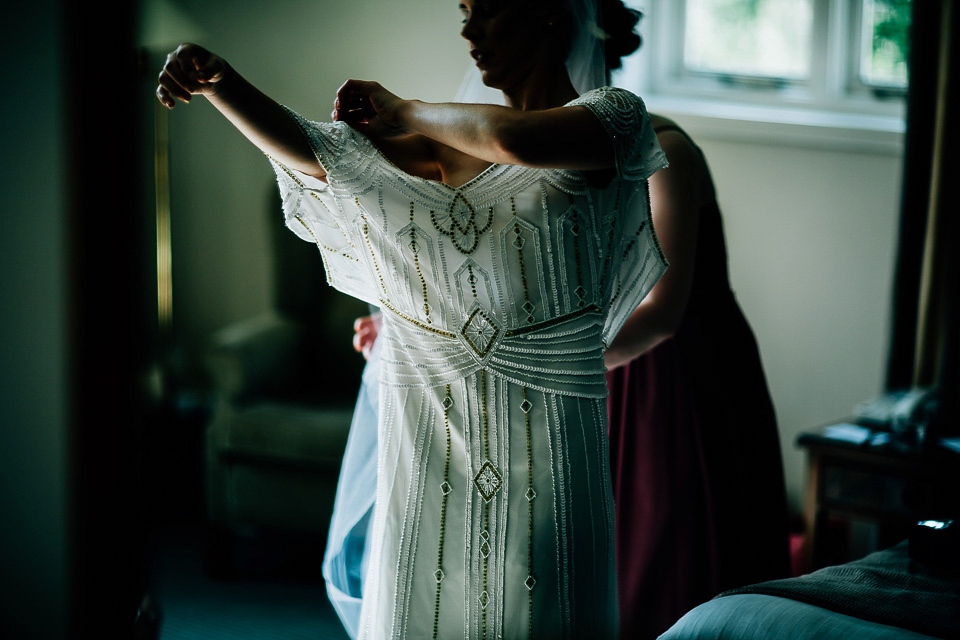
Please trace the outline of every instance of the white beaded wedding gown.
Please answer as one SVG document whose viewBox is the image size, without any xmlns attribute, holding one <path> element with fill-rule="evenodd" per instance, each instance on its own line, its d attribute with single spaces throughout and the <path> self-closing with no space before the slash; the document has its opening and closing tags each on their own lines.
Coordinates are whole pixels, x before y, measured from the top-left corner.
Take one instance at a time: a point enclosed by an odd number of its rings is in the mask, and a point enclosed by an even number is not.
<svg viewBox="0 0 960 640">
<path fill-rule="evenodd" d="M 343 123 L 313 123 L 293 113 L 327 173 L 328 185 L 275 163 L 287 226 L 320 249 L 331 285 L 383 309 L 376 498 L 358 633 L 359 638 L 613 638 L 618 634 L 612 497 L 607 460 L 604 348 L 667 266 L 652 228 L 646 177 L 666 164 L 641 99 L 624 90 L 605 88 L 588 92 L 570 104 L 583 105 L 597 115 L 614 141 L 618 175 L 604 188 L 593 188 L 580 172 L 495 164 L 459 188 L 408 175 L 389 162 L 368 139 Z"/>
</svg>

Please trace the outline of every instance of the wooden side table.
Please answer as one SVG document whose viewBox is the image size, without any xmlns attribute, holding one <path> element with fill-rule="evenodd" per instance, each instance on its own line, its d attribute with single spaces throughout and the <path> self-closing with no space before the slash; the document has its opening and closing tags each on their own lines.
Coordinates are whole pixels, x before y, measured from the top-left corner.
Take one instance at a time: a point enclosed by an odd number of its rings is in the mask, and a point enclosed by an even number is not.
<svg viewBox="0 0 960 640">
<path fill-rule="evenodd" d="M 878 535 L 881 544 L 892 544 L 906 537 L 909 528 L 917 519 L 937 517 L 957 517 L 957 503 L 960 490 L 960 455 L 939 446 L 923 453 L 911 453 L 898 450 L 891 445 L 865 446 L 824 436 L 822 428 L 814 432 L 800 434 L 796 444 L 807 451 L 807 472 L 804 509 L 806 531 L 803 572 L 812 571 L 837 561 L 845 562 L 856 558 L 831 557 L 828 525 L 831 520 L 874 522 L 879 528 Z"/>
</svg>

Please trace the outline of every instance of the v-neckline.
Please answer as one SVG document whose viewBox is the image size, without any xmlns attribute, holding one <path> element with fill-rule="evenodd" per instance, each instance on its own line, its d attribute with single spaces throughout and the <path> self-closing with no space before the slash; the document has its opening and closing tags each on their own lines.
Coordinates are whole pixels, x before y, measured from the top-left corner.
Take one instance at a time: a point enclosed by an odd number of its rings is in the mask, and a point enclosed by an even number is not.
<svg viewBox="0 0 960 640">
<path fill-rule="evenodd" d="M 440 185 L 445 188 L 460 192 L 467 189 L 475 183 L 478 183 L 484 179 L 487 174 L 491 173 L 503 165 L 498 163 L 492 163 L 477 174 L 459 186 L 455 186 L 441 180 L 433 180 L 425 178 L 420 179 Z M 512 166 L 520 166 L 518 165 L 509 165 Z"/>
</svg>

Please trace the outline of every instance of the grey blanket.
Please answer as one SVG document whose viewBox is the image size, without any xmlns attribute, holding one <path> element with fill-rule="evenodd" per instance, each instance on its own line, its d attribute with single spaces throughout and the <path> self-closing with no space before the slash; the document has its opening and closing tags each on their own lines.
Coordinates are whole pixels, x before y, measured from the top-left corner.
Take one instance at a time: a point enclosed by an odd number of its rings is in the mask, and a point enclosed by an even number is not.
<svg viewBox="0 0 960 640">
<path fill-rule="evenodd" d="M 800 577 L 759 583 L 721 593 L 718 597 L 747 593 L 764 594 L 792 599 L 858 618 L 910 630 L 919 633 L 952 640 L 960 638 L 960 580 L 955 576 L 940 576 L 909 558 L 907 544 L 903 542 L 895 547 L 875 553 L 855 562 L 825 568 Z"/>
</svg>

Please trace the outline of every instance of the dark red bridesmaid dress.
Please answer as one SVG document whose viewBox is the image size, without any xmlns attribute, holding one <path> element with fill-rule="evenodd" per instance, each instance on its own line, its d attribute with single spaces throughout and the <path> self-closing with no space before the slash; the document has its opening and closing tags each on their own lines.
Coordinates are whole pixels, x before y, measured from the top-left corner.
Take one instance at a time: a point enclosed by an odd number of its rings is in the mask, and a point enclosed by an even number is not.
<svg viewBox="0 0 960 640">
<path fill-rule="evenodd" d="M 725 243 L 719 209 L 715 201 L 700 210 L 693 285 L 685 315 L 675 335 L 632 362 L 608 373 L 611 466 L 616 507 L 617 564 L 622 638 L 656 638 L 686 612 L 725 589 L 789 576 L 789 559 L 786 497 L 777 425 L 756 342 L 729 286 Z"/>
</svg>

